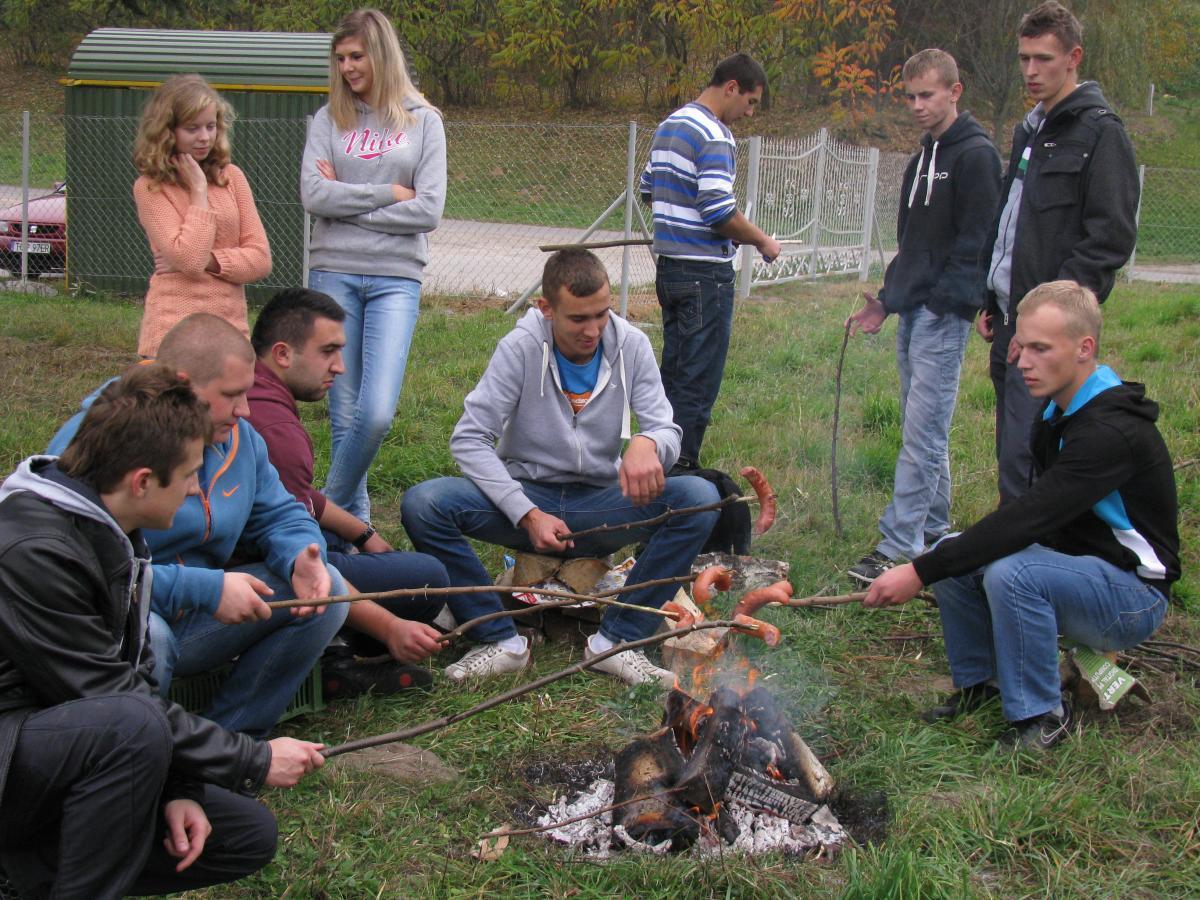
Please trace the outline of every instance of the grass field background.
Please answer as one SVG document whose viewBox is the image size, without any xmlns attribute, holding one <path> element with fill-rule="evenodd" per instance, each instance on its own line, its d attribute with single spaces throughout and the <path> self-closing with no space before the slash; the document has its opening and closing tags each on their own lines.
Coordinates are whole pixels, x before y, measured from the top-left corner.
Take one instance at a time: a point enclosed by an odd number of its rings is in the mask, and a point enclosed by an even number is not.
<svg viewBox="0 0 1200 900">
<path fill-rule="evenodd" d="M 855 830 L 861 841 L 830 863 L 776 857 L 649 860 L 629 855 L 601 865 L 577 858 L 534 837 L 520 837 L 496 863 L 478 863 L 469 854 L 483 833 L 552 798 L 555 788 L 536 774 L 608 754 L 656 724 L 661 710 L 653 690 L 630 690 L 609 679 L 579 675 L 417 741 L 462 775 L 452 785 L 412 785 L 331 765 L 293 791 L 268 791 L 264 798 L 280 818 L 281 842 L 276 862 L 254 878 L 203 896 L 380 897 L 740 897 L 795 896 L 892 897 L 1194 896 L 1200 880 L 1200 696 L 1194 674 L 1146 674 L 1155 705 L 1125 700 L 1114 714 L 1085 713 L 1082 732 L 1044 761 L 998 754 L 991 747 L 1002 724 L 996 711 L 944 727 L 924 727 L 914 717 L 949 684 L 936 612 L 916 602 L 894 611 L 768 610 L 786 637 L 781 648 L 744 647 L 838 781 L 846 808 L 870 811 L 880 828 Z M 846 359 L 840 443 L 840 501 L 846 536 L 836 537 L 831 514 L 829 460 L 835 372 L 843 319 L 858 304 L 858 284 L 827 282 L 761 291 L 737 308 L 733 346 L 706 451 L 706 462 L 729 471 L 750 463 L 768 473 L 779 495 L 780 519 L 754 551 L 789 561 L 798 595 L 845 590 L 844 568 L 876 542 L 876 519 L 887 503 L 900 435 L 892 320 L 879 337 L 854 339 Z M 140 309 L 127 302 L 0 294 L 0 470 L 39 449 L 86 392 L 133 360 Z M 397 507 L 402 490 L 425 478 L 455 472 L 446 443 L 462 403 L 512 319 L 499 312 L 433 300 L 421 314 L 396 421 L 371 474 L 378 526 L 397 546 L 404 543 Z M 1102 358 L 1162 404 L 1161 428 L 1178 463 L 1200 458 L 1200 289 L 1119 284 L 1106 306 Z M 968 524 L 994 504 L 993 409 L 984 344 L 971 340 L 951 442 L 956 524 Z M 513 676 L 473 690 L 438 679 L 434 695 L 360 699 L 287 724 L 287 732 L 332 743 L 398 728 L 460 710 L 526 679 Z M 1200 645 L 1200 464 L 1178 471 L 1185 573 L 1160 638 Z M 530 679 L 576 660 L 568 647 L 538 647 Z M 322 466 L 328 459 L 328 432 L 323 404 L 304 408 Z M 643 323 L 657 346 L 657 319 Z"/>
</svg>

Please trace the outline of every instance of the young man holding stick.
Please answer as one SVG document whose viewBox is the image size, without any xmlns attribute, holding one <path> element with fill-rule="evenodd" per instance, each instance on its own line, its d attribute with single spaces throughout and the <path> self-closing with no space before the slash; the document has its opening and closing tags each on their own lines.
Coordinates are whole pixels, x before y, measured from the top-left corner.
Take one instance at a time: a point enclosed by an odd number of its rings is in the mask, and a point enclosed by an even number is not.
<svg viewBox="0 0 1200 900">
<path fill-rule="evenodd" d="M 35 456 L 22 463 L 0 490 L 0 862 L 23 896 L 115 897 L 196 889 L 241 878 L 267 864 L 275 854 L 276 828 L 272 813 L 249 797 L 264 786 L 289 786 L 323 764 L 321 745 L 284 737 L 266 743 L 229 731 L 162 698 L 153 681 L 154 658 L 148 638 L 151 568 L 142 529 L 168 529 L 181 502 L 199 491 L 197 475 L 212 428 L 209 411 L 171 367 L 152 364 L 135 368 L 100 393 L 61 458 Z"/>
<path fill-rule="evenodd" d="M 1122 382 L 1110 368 L 1096 364 L 1102 316 L 1094 293 L 1074 282 L 1060 281 L 1038 286 L 1021 301 L 1014 342 L 1019 352 L 1017 363 L 1029 392 L 1044 404 L 1031 439 L 1036 478 L 1028 491 L 906 565 L 886 571 L 871 584 L 865 603 L 868 607 L 905 603 L 926 585 L 934 587 L 956 693 L 923 716 L 927 721 L 950 720 L 999 696 L 1005 717 L 1014 725 L 1001 744 L 1043 751 L 1064 740 L 1071 724 L 1071 711 L 1059 688 L 1058 635 L 1101 651 L 1127 649 L 1150 637 L 1165 616 L 1171 584 L 1180 577 L 1177 497 L 1171 458 L 1155 423 L 1159 411 L 1140 384 Z"/>
<path fill-rule="evenodd" d="M 866 292 L 864 306 L 846 322 L 851 332 L 878 333 L 889 313 L 897 314 L 896 356 L 900 377 L 902 444 L 896 464 L 892 500 L 878 523 L 882 539 L 874 550 L 849 570 L 850 576 L 866 584 L 901 560 L 912 559 L 950 530 L 951 487 L 948 445 L 962 362 L 972 322 L 981 304 L 983 270 L 980 257 L 989 235 L 989 217 L 999 198 L 1000 158 L 985 132 L 968 112 L 957 112 L 962 90 L 955 59 L 943 50 L 925 49 L 910 58 L 902 68 L 906 97 L 916 122 L 924 129 L 920 150 L 909 162 L 902 184 L 898 220 L 899 251 L 888 266 L 878 298 Z"/>
<path fill-rule="evenodd" d="M 485 585 L 492 580 L 466 539 L 471 537 L 519 550 L 575 556 L 602 556 L 638 540 L 647 542 L 627 584 L 686 574 L 717 519 L 716 510 L 669 518 L 654 526 L 617 530 L 572 541 L 561 536 L 600 525 L 621 525 L 650 518 L 669 510 L 715 503 L 720 498 L 711 483 L 692 476 L 665 478 L 679 452 L 680 428 L 673 422 L 648 338 L 612 312 L 609 279 L 601 261 L 587 250 L 558 250 L 546 263 L 542 285 L 544 295 L 499 344 L 480 381 L 464 401 L 465 410 L 451 437 L 451 452 L 466 478 L 435 478 L 406 491 L 401 516 L 415 548 L 445 562 L 453 586 Z M 507 617 L 479 625 L 468 634 L 480 644 L 445 671 L 453 681 L 486 677 L 523 670 L 531 660 L 527 643 Z M 648 634 L 661 623 L 658 616 L 610 608 L 584 654 L 589 657 Z M 653 665 L 640 650 L 629 650 L 597 664 L 596 669 L 631 683 L 674 683 L 673 673 Z M 498 594 L 488 593 L 454 596 L 448 603 L 459 622 L 503 609 Z M 630 593 L 625 601 L 658 609 L 675 594 L 676 585 L 665 584 Z M 636 415 L 640 431 L 631 434 L 631 417 Z"/>
</svg>

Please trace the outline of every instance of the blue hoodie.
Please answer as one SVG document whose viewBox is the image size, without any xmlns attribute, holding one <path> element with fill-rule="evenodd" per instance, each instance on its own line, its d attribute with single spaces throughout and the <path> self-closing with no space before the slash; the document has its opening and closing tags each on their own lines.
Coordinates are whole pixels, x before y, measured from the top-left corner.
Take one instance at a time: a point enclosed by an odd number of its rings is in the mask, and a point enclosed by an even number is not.
<svg viewBox="0 0 1200 900">
<path fill-rule="evenodd" d="M 174 622 L 182 612 L 195 608 L 214 614 L 219 604 L 224 581 L 224 569 L 239 544 L 248 544 L 257 549 L 274 575 L 289 582 L 296 557 L 310 544 L 318 544 L 324 560 L 326 546 L 317 523 L 286 489 L 269 459 L 265 442 L 245 420 L 241 420 L 223 443 L 206 446 L 199 476 L 201 495 L 187 497 L 167 531 L 144 530 L 143 535 L 156 561 L 175 559 L 175 564 L 155 562 L 151 596 L 152 609 L 168 622 Z M 73 437 L 85 413 L 105 385 L 83 400 L 82 409 L 58 430 L 46 453 L 59 456 Z"/>
</svg>

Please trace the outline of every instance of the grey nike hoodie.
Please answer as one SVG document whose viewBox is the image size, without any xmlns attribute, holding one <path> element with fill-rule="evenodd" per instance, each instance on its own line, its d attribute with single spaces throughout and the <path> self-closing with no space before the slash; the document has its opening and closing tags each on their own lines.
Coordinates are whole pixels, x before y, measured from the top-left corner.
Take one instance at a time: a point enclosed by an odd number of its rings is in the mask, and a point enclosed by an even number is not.
<svg viewBox="0 0 1200 900">
<path fill-rule="evenodd" d="M 405 108 L 415 116 L 414 124 L 398 130 L 382 124 L 369 106 L 357 102 L 359 115 L 354 128 L 345 132 L 338 130 L 326 105 L 317 112 L 310 126 L 301 168 L 300 190 L 303 206 L 315 219 L 310 245 L 310 268 L 341 273 L 403 277 L 421 281 L 428 258 L 427 234 L 440 224 L 446 193 L 446 143 L 441 114 L 428 107 L 406 101 Z M 395 202 L 391 187 L 393 183 L 413 188 L 417 196 L 410 201 Z M 332 162 L 338 180 L 326 180 L 316 168 L 319 158 Z"/>
<path fill-rule="evenodd" d="M 583 483 L 598 486 L 617 485 L 624 442 L 632 436 L 631 414 L 637 418 L 639 434 L 654 440 L 664 472 L 676 463 L 680 449 L 681 429 L 674 424 L 650 341 L 641 331 L 612 313 L 602 335 L 602 361 L 596 385 L 586 406 L 576 415 L 563 393 L 554 353 L 551 322 L 536 307 L 528 311 L 509 334 L 502 338 L 477 386 L 464 399 L 464 413 L 454 429 L 449 447 L 461 470 L 515 525 L 536 505 L 524 494 L 518 479 L 555 483 Z"/>
</svg>

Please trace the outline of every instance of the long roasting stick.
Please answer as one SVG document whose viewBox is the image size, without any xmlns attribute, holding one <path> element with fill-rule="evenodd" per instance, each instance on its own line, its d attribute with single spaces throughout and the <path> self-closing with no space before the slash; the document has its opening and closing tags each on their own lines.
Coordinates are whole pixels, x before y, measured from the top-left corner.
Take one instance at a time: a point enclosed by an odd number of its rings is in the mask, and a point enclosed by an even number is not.
<svg viewBox="0 0 1200 900">
<path fill-rule="evenodd" d="M 768 606 L 783 606 L 796 608 L 832 605 L 845 605 L 862 602 L 867 596 L 867 592 L 856 592 L 842 595 L 818 595 L 806 597 L 790 598 L 785 601 L 776 601 L 764 604 Z M 927 592 L 920 592 L 913 598 L 929 600 L 933 599 L 932 595 Z"/>
<path fill-rule="evenodd" d="M 753 496 L 740 496 L 731 494 L 713 503 L 676 509 L 668 508 L 664 513 L 647 519 L 613 525 L 602 525 L 574 532 L 558 535 L 559 539 L 564 541 L 592 535 L 655 525 L 675 516 L 688 515 L 720 509 L 734 502 L 758 502 L 758 498 Z"/>
<path fill-rule="evenodd" d="M 492 697 L 468 709 L 398 731 L 357 740 L 326 748 L 320 752 L 328 759 L 345 753 L 410 739 L 451 725 L 506 702 L 542 688 L 554 682 L 578 673 L 620 653 L 658 644 L 673 637 L 679 637 L 696 631 L 718 628 L 742 630 L 756 630 L 756 626 L 732 621 L 697 622 L 685 627 L 657 634 L 641 639 L 617 644 L 609 650 L 581 660 L 566 668 Z"/>
<path fill-rule="evenodd" d="M 584 595 L 526 586 L 505 586 L 499 585 L 427 588 L 407 588 L 388 591 L 348 594 L 303 600 L 299 599 L 272 601 L 267 602 L 268 607 L 274 609 L 320 606 L 369 600 L 373 601 L 406 597 L 422 597 L 491 592 L 505 594 L 532 593 L 560 598 L 593 601 L 644 588 L 669 584 L 680 584 L 693 582 L 699 574 L 695 574 L 655 579 L 611 589 L 595 595 Z"/>
</svg>

